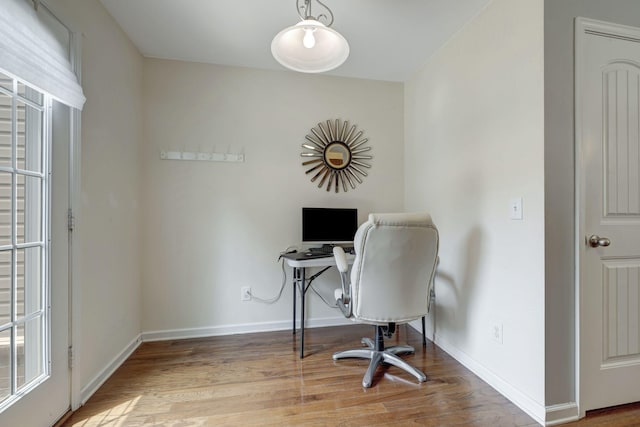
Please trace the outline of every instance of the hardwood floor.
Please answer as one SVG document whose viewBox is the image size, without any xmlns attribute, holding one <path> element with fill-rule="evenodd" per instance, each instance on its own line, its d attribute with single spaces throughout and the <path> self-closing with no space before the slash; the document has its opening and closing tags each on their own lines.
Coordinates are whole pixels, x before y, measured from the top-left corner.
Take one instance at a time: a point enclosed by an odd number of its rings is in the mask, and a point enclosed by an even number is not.
<svg viewBox="0 0 640 427">
<path fill-rule="evenodd" d="M 78 410 L 62 425 L 67 426 L 289 426 L 373 426 L 390 425 L 457 426 L 538 426 L 535 421 L 430 342 L 423 350 L 420 334 L 403 326 L 390 342 L 407 342 L 416 348 L 416 355 L 405 356 L 407 361 L 427 373 L 427 382 L 420 384 L 412 377 L 393 366 L 379 370 L 372 388 L 363 390 L 361 383 L 368 361 L 353 359 L 333 361 L 330 355 L 335 351 L 358 347 L 361 336 L 372 336 L 373 326 L 354 326 L 308 329 L 305 335 L 305 359 L 298 359 L 297 342 L 288 331 L 147 343 L 143 343 L 109 380 Z M 612 416 L 608 414 L 567 425 L 592 426 L 639 426 L 640 409 L 631 408 Z M 609 424 L 618 420 L 622 424 Z"/>
</svg>

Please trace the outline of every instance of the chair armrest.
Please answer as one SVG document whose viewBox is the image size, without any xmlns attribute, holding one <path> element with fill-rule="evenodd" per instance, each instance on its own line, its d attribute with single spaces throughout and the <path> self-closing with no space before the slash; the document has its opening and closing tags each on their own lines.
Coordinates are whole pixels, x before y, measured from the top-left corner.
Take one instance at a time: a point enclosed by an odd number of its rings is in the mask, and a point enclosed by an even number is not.
<svg viewBox="0 0 640 427">
<path fill-rule="evenodd" d="M 333 248 L 333 252 L 336 264 L 339 272 L 341 273 L 345 273 L 347 272 L 349 267 L 347 262 L 346 255 L 342 247 L 336 246 Z"/>
<path fill-rule="evenodd" d="M 349 266 L 346 257 L 346 255 L 342 247 L 335 246 L 333 250 L 336 265 L 340 274 L 342 289 L 336 289 L 335 295 L 337 304 L 343 313 L 348 319 L 352 314 L 351 293 L 348 272 Z"/>
</svg>

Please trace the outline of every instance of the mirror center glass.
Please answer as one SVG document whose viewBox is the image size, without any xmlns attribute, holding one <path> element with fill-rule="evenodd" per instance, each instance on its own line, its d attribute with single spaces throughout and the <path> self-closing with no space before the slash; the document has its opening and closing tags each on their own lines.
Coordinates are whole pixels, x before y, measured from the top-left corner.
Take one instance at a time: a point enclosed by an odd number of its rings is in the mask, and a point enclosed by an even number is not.
<svg viewBox="0 0 640 427">
<path fill-rule="evenodd" d="M 326 146 L 324 150 L 324 160 L 326 165 L 332 169 L 337 170 L 341 170 L 349 166 L 351 159 L 351 152 L 348 146 L 344 143 L 340 141 L 333 141 Z"/>
</svg>

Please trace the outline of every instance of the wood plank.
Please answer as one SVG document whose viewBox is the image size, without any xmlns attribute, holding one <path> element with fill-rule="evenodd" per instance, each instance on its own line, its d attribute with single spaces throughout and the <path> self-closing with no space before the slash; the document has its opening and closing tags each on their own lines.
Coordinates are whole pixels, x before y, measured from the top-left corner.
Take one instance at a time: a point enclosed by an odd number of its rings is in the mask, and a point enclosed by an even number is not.
<svg viewBox="0 0 640 427">
<path fill-rule="evenodd" d="M 413 377 L 394 367 L 386 367 L 377 372 L 372 389 L 363 389 L 361 383 L 368 361 L 349 359 L 333 362 L 332 352 L 358 347 L 362 336 L 372 335 L 373 327 L 364 325 L 347 326 L 309 329 L 305 333 L 307 357 L 298 359 L 298 341 L 287 331 L 144 343 L 87 402 L 60 425 L 65 426 L 207 426 L 211 425 L 266 426 L 378 426 L 386 425 L 461 426 L 539 426 L 535 421 L 432 343 L 423 348 L 420 334 L 403 325 L 388 345 L 407 342 L 416 348 L 416 354 L 405 356 L 406 360 L 424 371 L 429 379 L 420 385 Z M 622 426 L 632 426 L 640 409 L 618 412 L 612 420 Z M 597 424 L 592 424 L 589 418 L 569 425 L 604 425 L 599 414 Z"/>
</svg>

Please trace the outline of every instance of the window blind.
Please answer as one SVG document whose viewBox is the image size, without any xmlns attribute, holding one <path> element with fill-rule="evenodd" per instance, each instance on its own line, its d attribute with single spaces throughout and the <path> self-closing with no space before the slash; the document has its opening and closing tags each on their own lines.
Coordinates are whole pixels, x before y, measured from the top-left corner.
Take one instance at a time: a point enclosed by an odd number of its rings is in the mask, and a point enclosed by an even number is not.
<svg viewBox="0 0 640 427">
<path fill-rule="evenodd" d="M 16 78 L 22 80 L 40 90 L 46 92 L 59 101 L 74 108 L 81 110 L 86 99 L 69 62 L 68 58 L 62 56 L 60 47 L 56 39 L 47 27 L 39 20 L 31 0 L 1 0 L 0 5 L 0 69 Z"/>
</svg>

